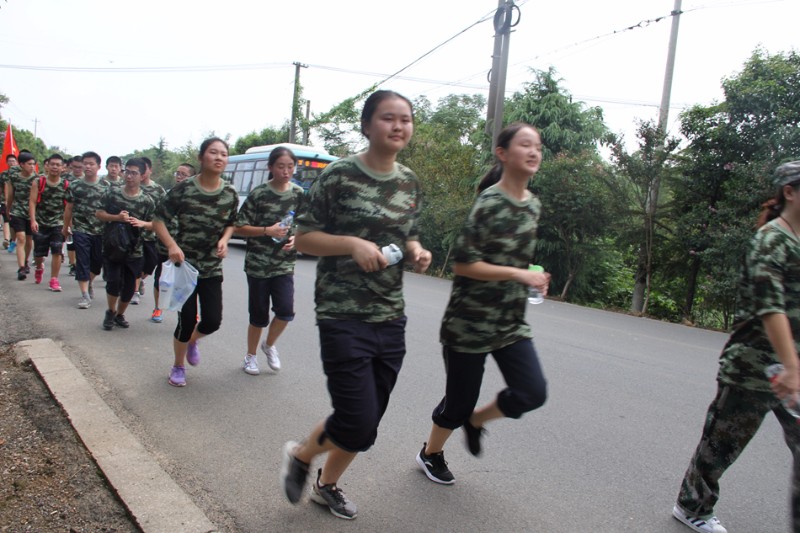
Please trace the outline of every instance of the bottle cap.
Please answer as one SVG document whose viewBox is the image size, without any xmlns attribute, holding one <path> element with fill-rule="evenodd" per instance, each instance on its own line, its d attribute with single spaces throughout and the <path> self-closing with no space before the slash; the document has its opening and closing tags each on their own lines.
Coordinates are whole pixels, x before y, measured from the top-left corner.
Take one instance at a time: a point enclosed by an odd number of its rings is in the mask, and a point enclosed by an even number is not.
<svg viewBox="0 0 800 533">
<path fill-rule="evenodd" d="M 538 265 L 534 265 L 530 264 L 528 268 L 529 271 L 540 272 L 544 272 L 544 268 L 542 266 Z"/>
</svg>

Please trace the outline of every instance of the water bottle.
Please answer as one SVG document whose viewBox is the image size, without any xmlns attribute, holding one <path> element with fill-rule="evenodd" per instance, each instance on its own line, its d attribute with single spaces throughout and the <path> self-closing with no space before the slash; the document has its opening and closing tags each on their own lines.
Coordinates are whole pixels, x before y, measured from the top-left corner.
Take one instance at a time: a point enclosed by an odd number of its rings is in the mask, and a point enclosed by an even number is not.
<svg viewBox="0 0 800 533">
<path fill-rule="evenodd" d="M 791 414 L 794 418 L 798 419 L 798 423 L 800 423 L 800 398 L 796 394 L 793 398 L 787 397 L 782 400 L 782 404 L 789 414 Z M 770 382 L 773 382 L 784 369 L 784 365 L 779 363 L 775 363 L 766 368 L 765 372 L 766 376 Z"/>
<path fill-rule="evenodd" d="M 381 252 L 387 261 L 387 267 L 397 264 L 403 259 L 404 255 L 402 249 L 397 245 L 392 243 L 381 248 Z M 338 268 L 339 272 L 345 273 L 359 271 L 361 270 L 357 263 L 351 258 L 340 261 Z"/>
<path fill-rule="evenodd" d="M 284 228 L 291 228 L 294 219 L 295 211 L 289 211 L 287 215 L 279 222 L 279 227 Z M 286 236 L 281 238 L 271 237 L 275 243 L 283 243 L 287 240 L 288 236 L 288 231 Z"/>
<path fill-rule="evenodd" d="M 73 233 L 71 229 L 68 229 L 68 234 L 65 240 L 66 244 L 73 244 Z"/>
<path fill-rule="evenodd" d="M 529 287 L 528 294 L 528 302 L 535 305 L 543 303 L 544 299 L 542 294 L 537 287 Z M 529 265 L 528 270 L 536 272 L 544 272 L 544 268 L 539 265 Z"/>
</svg>

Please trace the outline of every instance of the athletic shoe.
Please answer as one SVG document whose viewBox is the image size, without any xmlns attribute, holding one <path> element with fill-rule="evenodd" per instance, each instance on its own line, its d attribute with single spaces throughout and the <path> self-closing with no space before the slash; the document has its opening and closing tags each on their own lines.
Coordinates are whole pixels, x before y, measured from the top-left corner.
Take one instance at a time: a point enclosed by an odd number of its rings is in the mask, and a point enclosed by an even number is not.
<svg viewBox="0 0 800 533">
<path fill-rule="evenodd" d="M 246 373 L 252 375 L 259 375 L 260 371 L 258 366 L 257 357 L 256 355 L 247 354 L 244 359 L 243 364 L 243 368 Z"/>
<path fill-rule="evenodd" d="M 94 293 L 92 281 L 89 281 L 88 288 L 88 295 L 91 301 L 92 300 L 94 299 Z"/>
<path fill-rule="evenodd" d="M 155 323 L 161 323 L 163 319 L 162 314 L 162 310 L 157 308 L 153 312 L 151 316 L 151 321 Z"/>
<path fill-rule="evenodd" d="M 26 272 L 24 267 L 20 268 L 19 268 L 17 272 L 18 280 L 25 280 L 27 276 Z"/>
<path fill-rule="evenodd" d="M 282 465 L 280 475 L 282 489 L 289 502 L 293 504 L 297 503 L 301 498 L 303 490 L 307 481 L 309 469 L 309 465 L 294 457 L 293 452 L 298 445 L 296 441 L 288 441 L 283 448 L 283 454 Z"/>
<path fill-rule="evenodd" d="M 124 328 L 129 328 L 130 324 L 129 323 L 125 318 L 123 314 L 119 314 L 115 316 L 114 320 L 114 324 L 119 327 Z"/>
<path fill-rule="evenodd" d="M 74 277 L 76 272 L 75 271 L 75 266 L 74 264 L 70 264 L 69 266 L 69 270 L 68 275 Z"/>
<path fill-rule="evenodd" d="M 130 302 L 131 305 L 139 305 L 140 301 L 140 295 L 136 292 L 134 292 Z"/>
<path fill-rule="evenodd" d="M 62 287 L 61 287 L 58 279 L 56 278 L 51 278 L 49 285 L 50 290 L 54 292 L 60 292 L 62 291 Z"/>
<path fill-rule="evenodd" d="M 357 508 L 335 484 L 324 485 L 320 486 L 319 481 L 321 474 L 321 469 L 319 469 L 317 479 L 314 483 L 311 490 L 310 495 L 311 500 L 321 505 L 326 505 L 334 516 L 344 519 L 351 520 L 357 518 Z"/>
<path fill-rule="evenodd" d="M 41 283 L 43 278 L 44 268 L 42 267 L 36 267 L 34 275 L 36 285 Z"/>
<path fill-rule="evenodd" d="M 675 504 L 672 513 L 674 517 L 694 531 L 702 533 L 727 533 L 727 529 L 722 525 L 716 516 L 704 519 L 687 515 L 687 514 Z"/>
<path fill-rule="evenodd" d="M 173 366 L 171 369 L 168 382 L 171 385 L 177 387 L 183 387 L 186 385 L 185 372 L 185 368 L 183 367 Z"/>
<path fill-rule="evenodd" d="M 30 274 L 30 270 L 31 270 L 30 264 L 26 264 L 24 268 L 26 274 Z"/>
<path fill-rule="evenodd" d="M 268 366 L 275 372 L 277 372 L 281 369 L 281 365 L 277 348 L 274 346 L 270 346 L 266 344 L 266 338 L 261 344 L 261 348 L 262 352 L 266 355 L 267 359 Z"/>
<path fill-rule="evenodd" d="M 113 328 L 115 320 L 115 312 L 111 310 L 105 310 L 105 316 L 103 322 L 103 329 L 108 330 L 114 329 Z"/>
<path fill-rule="evenodd" d="M 428 478 L 433 481 L 441 484 L 450 485 L 455 482 L 455 478 L 448 468 L 445 460 L 443 451 L 428 455 L 424 454 L 427 443 L 425 443 L 416 458 L 417 463 Z"/>
<path fill-rule="evenodd" d="M 15 253 L 16 245 L 17 247 L 16 241 L 11 241 L 13 242 L 10 242 L 8 247 L 7 249 L 8 253 L 12 254 Z"/>
<path fill-rule="evenodd" d="M 200 355 L 198 346 L 197 342 L 193 343 L 189 342 L 187 348 L 187 354 L 186 358 L 189 364 L 193 366 L 197 366 L 200 361 Z"/>
<path fill-rule="evenodd" d="M 144 296 L 145 294 L 145 284 L 143 279 L 140 283 L 139 290 L 139 292 L 138 290 L 140 296 Z"/>
<path fill-rule="evenodd" d="M 87 295 L 81 297 L 77 305 L 78 309 L 89 309 L 91 306 L 91 300 Z"/>
<path fill-rule="evenodd" d="M 9 240 L 8 239 L 4 239 L 3 242 L 3 249 L 8 249 L 10 244 Z"/>
<path fill-rule="evenodd" d="M 473 426 L 467 421 L 463 424 L 462 428 L 464 432 L 466 447 L 471 455 L 478 457 L 482 454 L 481 441 L 482 436 L 486 431 L 483 427 L 477 428 Z"/>
</svg>

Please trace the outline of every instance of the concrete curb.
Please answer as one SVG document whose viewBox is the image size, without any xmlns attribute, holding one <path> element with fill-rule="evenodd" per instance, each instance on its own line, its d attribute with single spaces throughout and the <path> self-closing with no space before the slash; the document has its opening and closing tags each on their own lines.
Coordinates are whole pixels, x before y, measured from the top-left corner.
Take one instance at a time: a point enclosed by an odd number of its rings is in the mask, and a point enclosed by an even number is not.
<svg viewBox="0 0 800 533">
<path fill-rule="evenodd" d="M 146 533 L 205 533 L 217 531 L 216 527 L 128 430 L 54 341 L 50 339 L 37 339 L 17 343 L 17 356 L 23 360 L 30 359 L 55 399 L 64 409 L 72 425 L 100 468 L 141 528 Z"/>
</svg>

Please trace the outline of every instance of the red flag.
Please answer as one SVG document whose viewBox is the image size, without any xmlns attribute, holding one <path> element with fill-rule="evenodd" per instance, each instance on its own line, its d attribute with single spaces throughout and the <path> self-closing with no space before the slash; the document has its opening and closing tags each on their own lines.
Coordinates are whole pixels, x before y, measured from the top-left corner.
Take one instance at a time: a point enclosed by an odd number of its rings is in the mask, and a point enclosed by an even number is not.
<svg viewBox="0 0 800 533">
<path fill-rule="evenodd" d="M 6 162 L 7 155 L 11 155 L 18 156 L 19 152 L 17 145 L 14 139 L 11 125 L 9 121 L 3 144 L 2 153 L 2 158 L 0 161 L 0 172 L 8 170 L 8 166 Z"/>
</svg>

